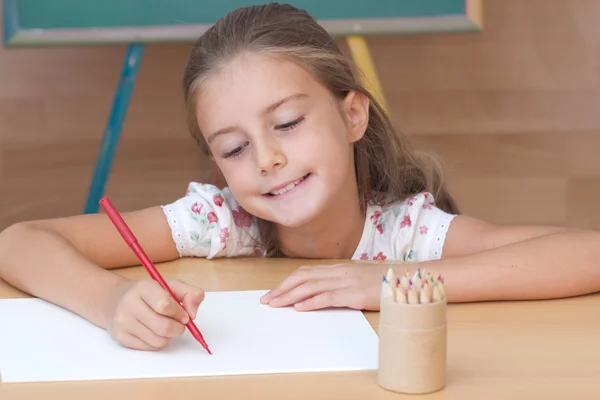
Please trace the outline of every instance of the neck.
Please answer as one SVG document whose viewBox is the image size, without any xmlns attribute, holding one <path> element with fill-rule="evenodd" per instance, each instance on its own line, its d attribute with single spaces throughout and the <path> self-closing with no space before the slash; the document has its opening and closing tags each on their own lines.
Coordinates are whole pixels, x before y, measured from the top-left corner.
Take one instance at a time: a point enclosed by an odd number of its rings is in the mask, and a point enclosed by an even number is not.
<svg viewBox="0 0 600 400">
<path fill-rule="evenodd" d="M 282 251 L 287 257 L 298 258 L 327 259 L 350 259 L 356 250 L 363 232 L 365 221 L 365 212 L 361 211 L 357 193 L 352 196 L 340 196 L 344 201 L 334 201 L 325 213 L 326 217 L 309 225 L 297 228 L 289 228 L 282 226 L 276 226 L 279 243 Z M 356 201 L 347 201 L 348 198 L 356 199 Z"/>
</svg>

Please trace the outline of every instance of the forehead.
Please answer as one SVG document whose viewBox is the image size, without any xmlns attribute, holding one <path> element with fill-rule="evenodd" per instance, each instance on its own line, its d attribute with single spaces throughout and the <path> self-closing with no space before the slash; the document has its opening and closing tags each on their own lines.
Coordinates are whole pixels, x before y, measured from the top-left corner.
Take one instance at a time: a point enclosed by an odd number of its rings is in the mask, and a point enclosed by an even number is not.
<svg viewBox="0 0 600 400">
<path fill-rule="evenodd" d="M 236 57 L 230 62 L 223 66 L 198 88 L 196 113 L 201 130 L 205 133 L 222 128 L 221 124 L 229 124 L 240 117 L 251 115 L 255 118 L 274 102 L 296 93 L 305 93 L 312 97 L 323 95 L 327 95 L 327 91 L 308 71 L 292 61 L 272 56 L 248 53 Z"/>
</svg>

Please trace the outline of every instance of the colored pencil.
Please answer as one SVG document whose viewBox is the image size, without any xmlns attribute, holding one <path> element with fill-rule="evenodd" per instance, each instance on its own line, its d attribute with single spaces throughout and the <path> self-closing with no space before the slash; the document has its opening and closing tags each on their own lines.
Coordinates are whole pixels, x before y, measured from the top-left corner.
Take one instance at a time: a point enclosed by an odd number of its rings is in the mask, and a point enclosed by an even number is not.
<svg viewBox="0 0 600 400">
<path fill-rule="evenodd" d="M 425 273 L 419 269 L 417 269 L 411 279 L 407 268 L 402 276 L 394 278 L 394 274 L 390 265 L 387 274 L 383 276 L 382 285 L 382 297 L 398 303 L 413 305 L 434 303 L 446 299 L 446 291 L 444 285 L 444 277 L 440 274 L 437 278 L 430 272 Z"/>
</svg>

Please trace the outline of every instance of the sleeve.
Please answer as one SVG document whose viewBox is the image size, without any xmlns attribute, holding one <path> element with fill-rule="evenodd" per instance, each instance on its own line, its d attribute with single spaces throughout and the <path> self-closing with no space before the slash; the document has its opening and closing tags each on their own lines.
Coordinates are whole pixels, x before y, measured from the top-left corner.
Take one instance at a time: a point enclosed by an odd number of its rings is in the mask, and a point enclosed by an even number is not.
<svg viewBox="0 0 600 400">
<path fill-rule="evenodd" d="M 222 190 L 213 185 L 191 182 L 184 197 L 162 207 L 171 230 L 173 240 L 178 250 L 180 257 L 205 257 L 209 259 L 220 257 L 248 256 L 256 253 L 254 243 L 256 236 L 256 220 L 240 206 L 234 198 L 228 188 Z"/>
<path fill-rule="evenodd" d="M 398 231 L 395 239 L 396 247 L 396 254 L 400 255 L 402 260 L 406 261 L 419 262 L 437 260 L 441 258 L 447 232 L 455 215 L 447 213 L 435 206 L 435 200 L 431 193 L 424 192 L 414 196 L 405 202 L 404 207 L 400 207 L 401 212 L 396 215 L 395 227 Z"/>
</svg>

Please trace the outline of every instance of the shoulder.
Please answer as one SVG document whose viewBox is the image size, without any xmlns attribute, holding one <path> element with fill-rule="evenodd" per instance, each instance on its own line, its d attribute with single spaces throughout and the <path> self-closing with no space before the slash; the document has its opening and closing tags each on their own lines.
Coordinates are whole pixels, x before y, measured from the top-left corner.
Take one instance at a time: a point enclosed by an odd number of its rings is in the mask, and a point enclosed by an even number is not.
<svg viewBox="0 0 600 400">
<path fill-rule="evenodd" d="M 431 193 L 427 192 L 421 192 L 403 200 L 371 206 L 372 213 L 371 218 L 373 219 L 377 218 L 379 223 L 386 224 L 397 224 L 399 228 L 405 229 L 414 228 L 416 224 L 424 222 L 433 218 L 452 219 L 454 215 L 443 211 L 436 206 L 435 199 Z"/>
<path fill-rule="evenodd" d="M 208 224 L 221 222 L 228 226 L 231 221 L 233 211 L 239 209 L 239 205 L 231 193 L 228 188 L 220 189 L 213 185 L 194 182 L 190 182 L 184 196 L 168 204 L 161 206 L 168 219 L 173 229 L 177 229 L 179 224 L 187 222 L 207 222 Z"/>
<path fill-rule="evenodd" d="M 209 258 L 223 256 L 249 255 L 255 251 L 250 242 L 254 235 L 256 220 L 241 207 L 227 187 L 222 189 L 214 185 L 195 182 L 190 182 L 184 196 L 168 204 L 161 206 L 171 228 L 173 239 L 181 256 L 200 256 Z"/>
<path fill-rule="evenodd" d="M 414 195 L 406 199 L 385 204 L 371 205 L 368 210 L 365 231 L 371 242 L 370 251 L 361 252 L 362 257 L 376 260 L 403 261 L 424 261 L 441 258 L 443 247 L 448 230 L 455 215 L 445 212 L 436 206 L 434 196 L 426 191 Z"/>
</svg>

